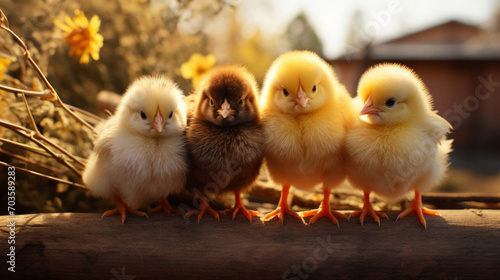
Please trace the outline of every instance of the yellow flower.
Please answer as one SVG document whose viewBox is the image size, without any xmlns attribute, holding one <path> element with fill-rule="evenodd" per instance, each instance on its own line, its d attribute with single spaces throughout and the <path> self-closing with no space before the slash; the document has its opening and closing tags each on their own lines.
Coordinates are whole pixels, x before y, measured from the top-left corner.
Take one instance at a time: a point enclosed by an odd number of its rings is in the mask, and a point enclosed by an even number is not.
<svg viewBox="0 0 500 280">
<path fill-rule="evenodd" d="M 99 51 L 103 44 L 103 39 L 102 35 L 98 33 L 101 22 L 97 15 L 93 16 L 90 21 L 86 18 L 83 12 L 79 10 L 75 10 L 75 15 L 72 19 L 68 16 L 65 17 L 65 24 L 58 19 L 54 20 L 54 23 L 65 32 L 65 41 L 72 46 L 68 54 L 70 56 L 80 57 L 80 63 L 88 64 L 89 60 L 89 54 L 95 61 L 99 60 Z"/>
<path fill-rule="evenodd" d="M 11 60 L 4 58 L 0 57 L 0 81 L 3 81 L 5 73 L 6 73 L 8 68 L 11 63 Z"/>
<path fill-rule="evenodd" d="M 193 88 L 197 86 L 202 76 L 215 64 L 216 60 L 215 56 L 211 55 L 204 56 L 198 53 L 194 53 L 188 61 L 182 64 L 180 69 L 182 77 L 186 79 L 192 79 Z"/>
</svg>

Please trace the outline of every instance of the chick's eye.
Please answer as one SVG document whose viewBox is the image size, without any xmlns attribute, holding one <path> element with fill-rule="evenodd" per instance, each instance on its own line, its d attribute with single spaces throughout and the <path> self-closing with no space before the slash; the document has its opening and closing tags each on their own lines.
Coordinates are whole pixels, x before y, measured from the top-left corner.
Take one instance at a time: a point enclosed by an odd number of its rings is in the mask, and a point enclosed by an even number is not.
<svg viewBox="0 0 500 280">
<path fill-rule="evenodd" d="M 173 112 L 171 112 L 169 116 L 169 119 L 171 119 L 173 115 Z"/>
<path fill-rule="evenodd" d="M 210 99 L 210 106 L 214 106 L 214 103 L 212 99 Z"/>
<path fill-rule="evenodd" d="M 312 89 L 312 92 L 316 92 L 316 85 L 314 85 Z"/>
<path fill-rule="evenodd" d="M 283 92 L 284 96 L 288 96 L 289 95 L 288 91 L 284 88 L 283 87 Z"/>
<path fill-rule="evenodd" d="M 390 108 L 391 107 L 393 107 L 394 106 L 396 102 L 394 98 L 390 98 L 386 101 L 385 105 Z"/>
<path fill-rule="evenodd" d="M 142 111 L 140 111 L 140 113 L 141 119 L 146 120 L 147 119 L 147 115 Z"/>
<path fill-rule="evenodd" d="M 240 105 L 244 104 L 243 103 L 243 99 L 240 99 L 238 103 Z"/>
</svg>

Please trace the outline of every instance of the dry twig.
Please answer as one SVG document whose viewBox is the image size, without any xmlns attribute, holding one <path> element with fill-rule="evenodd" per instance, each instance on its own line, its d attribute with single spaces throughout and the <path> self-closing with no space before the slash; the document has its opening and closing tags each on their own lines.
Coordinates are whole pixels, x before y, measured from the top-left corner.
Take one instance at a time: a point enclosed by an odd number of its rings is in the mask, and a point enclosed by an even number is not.
<svg viewBox="0 0 500 280">
<path fill-rule="evenodd" d="M 4 127 L 31 141 L 41 148 L 35 151 L 39 153 L 43 150 L 43 155 L 51 157 L 74 172 L 80 179 L 85 165 L 85 161 L 75 156 L 40 132 L 35 121 L 29 105 L 26 96 L 37 98 L 41 100 L 53 102 L 55 106 L 61 108 L 78 122 L 88 128 L 93 132 L 94 129 L 92 124 L 96 124 L 102 120 L 99 117 L 71 106 L 64 104 L 55 90 L 32 57 L 28 48 L 24 42 L 15 32 L 10 29 L 7 18 L 0 8 L 0 28 L 10 34 L 15 41 L 24 51 L 24 56 L 40 78 L 45 86 L 46 90 L 38 91 L 28 90 L 24 88 L 20 88 L 19 83 L 15 83 L 17 87 L 12 87 L 4 85 L 0 85 L 0 90 L 16 94 L 20 94 L 26 109 L 31 125 L 34 129 L 29 129 L 4 120 L 0 120 L 0 126 Z M 30 174 L 50 179 L 62 183 L 82 188 L 86 188 L 83 185 L 21 168 L 16 166 L 17 169 Z M 28 163 L 35 164 L 39 166 L 52 171 L 57 170 L 42 163 L 35 162 L 25 157 L 6 152 L 12 157 Z M 15 145 L 28 151 L 34 152 L 34 148 L 17 142 Z M 2 142 L 14 143 L 16 142 L 1 138 Z M 74 163 L 80 166 L 80 168 L 75 167 Z M 7 164 L 2 162 L 2 166 Z"/>
</svg>

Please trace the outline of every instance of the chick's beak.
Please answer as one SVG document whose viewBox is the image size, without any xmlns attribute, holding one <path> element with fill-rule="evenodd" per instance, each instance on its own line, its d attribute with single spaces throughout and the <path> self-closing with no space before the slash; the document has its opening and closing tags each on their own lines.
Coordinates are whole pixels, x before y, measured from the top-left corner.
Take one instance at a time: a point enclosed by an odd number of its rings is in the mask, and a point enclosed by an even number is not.
<svg viewBox="0 0 500 280">
<path fill-rule="evenodd" d="M 309 99 L 306 94 L 306 93 L 302 87 L 302 85 L 299 89 L 297 98 L 295 99 L 295 103 L 305 108 L 309 101 Z"/>
<path fill-rule="evenodd" d="M 373 101 L 371 97 L 370 95 L 359 112 L 359 116 L 365 115 L 368 114 L 376 115 L 378 116 L 381 111 L 382 113 L 382 110 L 375 108 L 371 107 L 373 106 Z"/>
<path fill-rule="evenodd" d="M 234 114 L 235 110 L 232 110 L 230 105 L 227 100 L 227 97 L 224 101 L 224 102 L 221 107 L 222 108 L 218 110 L 218 112 L 221 116 L 222 115 L 223 118 L 227 118 L 229 116 Z"/>
<path fill-rule="evenodd" d="M 159 132 L 163 132 L 162 131 L 165 125 L 165 123 L 162 116 L 161 115 L 159 111 L 158 111 L 154 118 L 152 125 L 151 123 L 152 128 L 153 128 Z"/>
</svg>

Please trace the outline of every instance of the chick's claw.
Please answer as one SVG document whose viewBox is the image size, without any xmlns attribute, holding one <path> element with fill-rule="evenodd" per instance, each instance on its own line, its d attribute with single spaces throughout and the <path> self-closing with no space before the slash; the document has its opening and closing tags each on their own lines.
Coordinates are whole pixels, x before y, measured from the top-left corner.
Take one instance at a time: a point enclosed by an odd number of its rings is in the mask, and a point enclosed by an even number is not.
<svg viewBox="0 0 500 280">
<path fill-rule="evenodd" d="M 380 221 L 379 217 L 384 217 L 388 220 L 388 216 L 384 213 L 376 211 L 372 208 L 371 203 L 369 207 L 365 206 L 364 205 L 361 211 L 358 211 L 354 212 L 349 216 L 352 217 L 360 216 L 360 221 L 361 225 L 363 225 L 365 216 L 368 215 L 373 218 L 375 222 L 377 222 L 380 227 Z"/>
<path fill-rule="evenodd" d="M 319 208 L 314 210 L 309 211 L 305 211 L 300 214 L 301 217 L 306 217 L 313 216 L 309 221 L 309 225 L 315 223 L 319 218 L 323 217 L 327 217 L 335 224 L 339 227 L 339 225 L 338 221 L 335 217 L 335 216 L 343 218 L 347 218 L 346 217 L 345 215 L 341 213 L 336 211 L 332 211 L 330 207 L 330 196 L 331 192 L 329 188 L 324 188 L 324 195 L 323 200 Z"/>
<path fill-rule="evenodd" d="M 368 191 L 364 191 L 364 204 L 362 209 L 363 210 L 354 212 L 349 216 L 352 217 L 360 216 L 360 221 L 361 225 L 363 225 L 365 216 L 368 215 L 372 217 L 378 224 L 380 227 L 380 221 L 379 217 L 384 217 L 388 219 L 388 217 L 386 214 L 374 210 L 369 198 L 370 194 L 370 192 Z"/>
<path fill-rule="evenodd" d="M 176 210 L 171 207 L 168 201 L 164 198 L 162 199 L 160 199 L 159 204 L 158 206 L 149 210 L 148 213 L 153 213 L 162 211 L 169 214 L 172 213 L 179 213 L 179 210 Z"/>
<path fill-rule="evenodd" d="M 297 213 L 289 209 L 287 202 L 288 194 L 290 189 L 290 185 L 284 185 L 281 193 L 279 203 L 278 202 L 278 207 L 273 211 L 265 216 L 263 220 L 264 222 L 272 220 L 276 215 L 283 225 L 284 214 L 288 214 L 300 219 L 301 219 L 300 215 Z"/>
<path fill-rule="evenodd" d="M 114 197 L 115 207 L 117 208 L 104 212 L 102 216 L 109 216 L 117 214 L 121 214 L 121 218 L 122 224 L 125 222 L 127 213 L 134 214 L 140 216 L 144 216 L 148 218 L 149 219 L 148 215 L 144 212 L 135 210 L 130 208 L 118 197 Z"/>
<path fill-rule="evenodd" d="M 410 207 L 404 211 L 399 214 L 396 220 L 396 221 L 403 218 L 408 215 L 414 213 L 418 216 L 420 222 L 424 227 L 426 230 L 426 221 L 424 215 L 425 214 L 427 214 L 436 216 L 440 216 L 440 215 L 437 211 L 433 210 L 423 207 L 422 201 L 421 198 L 421 194 L 417 191 L 415 191 L 415 197 L 414 201 Z"/>
<path fill-rule="evenodd" d="M 186 213 L 185 217 L 190 217 L 194 215 L 198 214 L 198 224 L 202 218 L 205 214 L 206 213 L 212 214 L 217 220 L 218 221 L 220 221 L 219 214 L 214 210 L 211 207 L 207 206 L 209 207 L 205 207 L 200 210 L 196 210 L 190 211 Z"/>
<path fill-rule="evenodd" d="M 347 217 L 343 214 L 339 212 L 330 210 L 330 207 L 320 207 L 320 208 L 313 210 L 309 211 L 305 211 L 300 214 L 301 217 L 306 217 L 313 216 L 309 221 L 309 225 L 315 223 L 319 218 L 324 217 L 328 217 L 332 222 L 338 226 L 339 226 L 338 220 L 334 216 L 338 217 L 345 218 Z"/>
<path fill-rule="evenodd" d="M 300 219 L 301 219 L 300 215 L 297 213 L 289 209 L 290 208 L 286 205 L 282 206 L 279 206 L 272 212 L 268 214 L 264 217 L 264 222 L 272 220 L 276 215 L 281 222 L 283 226 L 284 216 L 286 214 L 288 214 Z"/>
<path fill-rule="evenodd" d="M 187 212 L 185 215 L 185 217 L 190 217 L 194 215 L 198 214 L 198 224 L 202 218 L 206 212 L 207 213 L 211 214 L 218 220 L 216 221 L 220 221 L 218 212 L 211 208 L 204 198 L 201 198 L 200 201 L 200 209 Z"/>
<path fill-rule="evenodd" d="M 251 223 L 252 221 L 252 216 L 259 216 L 259 212 L 251 210 L 246 209 L 246 208 L 241 200 L 241 197 L 239 192 L 235 192 L 235 205 L 232 209 L 228 209 L 221 211 L 218 212 L 225 215 L 232 212 L 233 213 L 232 218 L 232 220 L 234 220 L 238 212 L 241 212 Z"/>
<path fill-rule="evenodd" d="M 228 209 L 221 211 L 220 212 L 225 215 L 231 213 L 232 211 L 232 220 L 234 220 L 238 212 L 241 212 L 251 223 L 252 219 L 252 216 L 259 216 L 259 212 L 251 210 L 246 209 L 243 205 L 238 205 L 231 209 Z"/>
</svg>

